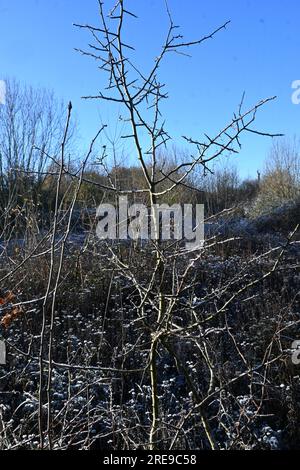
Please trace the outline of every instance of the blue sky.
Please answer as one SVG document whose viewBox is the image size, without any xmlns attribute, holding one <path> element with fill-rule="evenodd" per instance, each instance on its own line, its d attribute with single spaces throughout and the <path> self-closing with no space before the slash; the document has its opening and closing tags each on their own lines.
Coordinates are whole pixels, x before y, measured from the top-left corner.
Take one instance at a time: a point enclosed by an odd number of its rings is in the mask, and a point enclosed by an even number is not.
<svg viewBox="0 0 300 470">
<path fill-rule="evenodd" d="M 230 120 L 240 101 L 242 93 L 246 91 L 246 103 L 249 107 L 262 98 L 277 95 L 278 99 L 261 110 L 255 126 L 261 130 L 284 133 L 287 137 L 300 136 L 300 105 L 292 104 L 291 98 L 292 92 L 291 83 L 300 78 L 300 41 L 299 28 L 300 0 L 208 0 L 169 0 L 169 6 L 175 23 L 181 26 L 181 32 L 187 40 L 194 40 L 210 32 L 227 20 L 232 20 L 226 31 L 222 31 L 213 39 L 191 50 L 192 58 L 176 55 L 168 55 L 161 71 L 161 77 L 167 84 L 170 98 L 164 106 L 167 127 L 177 146 L 184 145 L 180 136 L 185 135 L 200 138 L 206 132 L 212 135 L 222 128 Z M 108 103 L 81 100 L 81 95 L 96 94 L 103 87 L 105 76 L 97 68 L 97 63 L 74 52 L 75 47 L 84 48 L 90 39 L 86 32 L 74 28 L 73 23 L 99 24 L 97 0 L 0 0 L 0 79 L 9 76 L 33 85 L 53 89 L 59 98 L 72 101 L 79 121 L 82 143 L 87 145 L 102 121 L 109 125 L 109 137 L 121 131 L 115 126 L 114 117 L 118 111 Z M 126 27 L 127 38 L 136 46 L 135 60 L 144 70 L 148 70 L 152 60 L 159 52 L 168 24 L 163 0 L 127 0 L 128 7 L 138 15 L 138 20 L 130 19 Z M 233 156 L 231 160 L 237 164 L 242 177 L 256 174 L 256 170 L 261 168 L 271 145 L 271 140 L 248 134 L 242 140 L 243 147 L 239 156 Z M 130 154 L 132 149 L 128 147 L 124 152 Z"/>
</svg>

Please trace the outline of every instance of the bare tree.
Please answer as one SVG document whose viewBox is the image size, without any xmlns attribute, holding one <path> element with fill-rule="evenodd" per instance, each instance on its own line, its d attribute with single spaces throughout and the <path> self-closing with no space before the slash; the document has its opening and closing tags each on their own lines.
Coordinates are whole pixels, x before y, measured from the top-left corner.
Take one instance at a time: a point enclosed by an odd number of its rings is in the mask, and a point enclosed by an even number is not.
<svg viewBox="0 0 300 470">
<path fill-rule="evenodd" d="M 260 214 L 267 213 L 278 207 L 288 203 L 294 203 L 299 198 L 300 192 L 300 162 L 299 143 L 296 139 L 289 141 L 285 139 L 274 142 L 266 161 L 264 170 L 260 184 L 260 188 L 257 199 L 254 206 L 254 212 Z"/>
<path fill-rule="evenodd" d="M 47 155 L 54 154 L 59 151 L 58 140 L 64 125 L 62 118 L 63 104 L 58 102 L 53 93 L 43 89 L 37 89 L 24 85 L 13 79 L 6 79 L 6 105 L 0 107 L 0 156 L 1 178 L 1 208 L 3 212 L 14 209 L 23 197 L 31 198 L 35 187 L 41 184 L 50 161 Z M 73 123 L 68 138 L 70 142 L 74 127 Z"/>
<path fill-rule="evenodd" d="M 72 448 L 89 449 L 98 444 L 115 449 L 184 449 L 252 448 L 260 441 L 252 426 L 267 415 L 266 397 L 273 392 L 274 375 L 286 373 L 281 364 L 286 359 L 285 334 L 292 334 L 299 321 L 289 321 L 296 297 L 282 310 L 279 300 L 263 298 L 265 311 L 267 303 L 273 317 L 262 320 L 256 311 L 263 308 L 258 299 L 272 278 L 281 274 L 280 265 L 289 249 L 297 246 L 293 238 L 298 227 L 278 246 L 268 246 L 242 259 L 235 255 L 231 261 L 223 250 L 235 247 L 236 237 L 209 236 L 204 242 L 186 250 L 184 239 L 163 240 L 157 205 L 166 200 L 181 204 L 181 190 L 200 191 L 194 175 L 211 174 L 214 162 L 224 155 L 239 153 L 243 134 L 248 132 L 269 137 L 276 135 L 253 128 L 257 112 L 275 97 L 265 99 L 245 110 L 243 97 L 232 119 L 214 136 L 183 137 L 190 150 L 177 161 L 169 157 L 171 139 L 161 112 L 161 103 L 168 97 L 165 85 L 159 81 L 159 67 L 170 52 L 183 53 L 193 46 L 201 45 L 226 29 L 227 22 L 201 38 L 185 40 L 174 23 L 168 8 L 169 27 L 165 41 L 150 71 L 144 73 L 134 62 L 134 46 L 124 42 L 123 29 L 128 17 L 136 17 L 127 7 L 125 0 L 118 0 L 108 14 L 102 1 L 98 1 L 101 26 L 76 25 L 90 33 L 94 42 L 82 54 L 94 58 L 109 80 L 105 91 L 86 97 L 118 104 L 124 124 L 123 140 L 133 142 L 136 155 L 135 179 L 121 167 L 110 168 L 107 147 L 97 148 L 97 139 L 104 130 L 102 125 L 78 167 L 72 168 L 66 164 L 66 145 L 69 133 L 72 105 L 68 106 L 65 126 L 59 138 L 59 151 L 46 149 L 42 143 L 34 142 L 35 151 L 52 162 L 44 177 L 50 178 L 55 188 L 54 209 L 49 226 L 41 235 L 31 250 L 21 251 L 13 257 L 4 249 L 1 280 L 6 292 L 1 298 L 2 325 L 5 329 L 5 340 L 16 362 L 24 360 L 24 377 L 30 365 L 30 383 L 12 413 L 1 417 L 1 446 L 11 448 L 27 445 L 31 448 L 66 449 Z M 115 201 L 119 195 L 148 203 L 154 237 L 147 245 L 140 245 L 135 241 L 100 241 L 91 233 L 75 247 L 71 235 L 77 235 L 74 230 L 73 215 L 83 186 L 100 189 L 104 199 Z M 86 170 L 95 151 L 105 178 L 97 178 Z M 16 413 L 30 404 L 26 422 L 17 421 Z M 236 387 L 248 391 L 242 401 Z M 291 262 L 285 270 L 293 274 L 296 265 Z M 236 184 L 235 174 L 229 173 L 230 186 Z M 23 328 L 18 336 L 14 324 L 18 322 Z M 167 370 L 172 377 L 165 386 Z M 245 331 L 248 327 L 251 331 L 245 341 Z"/>
<path fill-rule="evenodd" d="M 149 362 L 147 368 L 150 376 L 152 408 L 152 417 L 149 435 L 149 448 L 154 449 L 162 445 L 164 433 L 163 419 L 159 401 L 159 380 L 157 371 L 160 353 L 164 349 L 173 359 L 189 384 L 210 448 L 217 449 L 217 444 L 206 415 L 202 399 L 174 346 L 175 338 L 183 344 L 185 336 L 189 341 L 193 338 L 186 332 L 201 328 L 202 322 L 195 317 L 193 307 L 188 315 L 192 323 L 180 327 L 174 320 L 175 313 L 182 301 L 183 293 L 190 290 L 189 276 L 196 263 L 202 258 L 203 252 L 200 248 L 194 253 L 185 253 L 183 258 L 179 247 L 165 246 L 160 238 L 158 221 L 155 207 L 163 196 L 173 191 L 180 185 L 186 184 L 188 178 L 195 168 L 201 167 L 204 172 L 209 172 L 209 164 L 225 153 L 238 153 L 241 146 L 240 139 L 242 133 L 249 132 L 273 137 L 273 134 L 258 131 L 252 127 L 259 108 L 275 98 L 269 98 L 261 101 L 248 110 L 243 110 L 244 96 L 234 117 L 217 135 L 200 138 L 184 137 L 185 141 L 193 146 L 195 150 L 192 156 L 173 168 L 165 170 L 160 165 L 158 158 L 159 149 L 171 139 L 160 111 L 161 102 L 168 97 L 165 85 L 159 81 L 158 72 L 162 61 L 171 52 L 180 52 L 192 46 L 197 46 L 212 38 L 229 24 L 229 20 L 207 35 L 195 40 L 184 40 L 173 21 L 168 8 L 169 26 L 164 44 L 149 73 L 142 72 L 134 62 L 134 47 L 124 42 L 123 35 L 124 22 L 127 16 L 135 17 L 134 13 L 128 11 L 123 0 L 118 0 L 106 18 L 104 4 L 99 1 L 101 28 L 90 25 L 75 25 L 88 31 L 94 40 L 89 51 L 79 50 L 84 55 L 93 57 L 108 77 L 107 94 L 100 93 L 86 98 L 118 103 L 124 107 L 125 116 L 121 118 L 128 123 L 128 132 L 121 137 L 134 141 L 137 159 L 144 173 L 145 185 L 142 190 L 149 194 L 152 216 L 156 232 L 154 247 L 155 258 L 152 275 L 147 286 L 141 284 L 130 270 L 130 266 L 123 263 L 114 253 L 112 258 L 122 274 L 133 282 L 140 299 L 136 305 L 141 324 L 149 331 Z M 199 348 L 209 369 L 214 374 L 206 349 L 206 342 L 201 338 Z M 209 318 L 220 317 L 237 293 L 220 307 Z M 145 313 L 145 307 L 149 302 L 153 311 L 150 317 Z M 171 183 L 164 189 L 159 189 L 161 184 L 166 181 Z M 145 144 L 141 136 L 146 134 L 149 141 Z M 173 179 L 180 171 L 181 177 Z M 208 395 L 213 391 L 211 386 Z"/>
</svg>

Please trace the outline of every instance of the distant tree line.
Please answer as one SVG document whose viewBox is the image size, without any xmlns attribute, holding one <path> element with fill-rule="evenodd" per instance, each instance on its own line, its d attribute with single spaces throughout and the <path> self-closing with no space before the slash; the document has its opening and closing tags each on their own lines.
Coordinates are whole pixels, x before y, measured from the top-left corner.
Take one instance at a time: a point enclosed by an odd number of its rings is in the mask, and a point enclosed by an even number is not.
<svg viewBox="0 0 300 470">
<path fill-rule="evenodd" d="M 15 80 L 8 79 L 6 105 L 0 107 L 0 195 L 1 227 L 17 228 L 22 230 L 28 226 L 28 220 L 32 219 L 32 226 L 48 225 L 54 208 L 56 195 L 56 180 L 59 169 L 59 163 L 55 157 L 60 151 L 59 143 L 64 130 L 63 113 L 63 103 L 59 103 L 52 92 L 23 85 Z M 198 171 L 192 171 L 183 184 L 178 184 L 175 189 L 162 195 L 160 203 L 204 203 L 207 217 L 233 207 L 250 207 L 254 216 L 263 214 L 289 201 L 299 200 L 300 173 L 299 142 L 295 139 L 292 143 L 287 140 L 276 140 L 267 159 L 262 175 L 258 172 L 258 178 L 241 180 L 236 167 L 232 165 L 216 163 L 208 173 L 204 174 Z M 110 186 L 122 191 L 130 190 L 129 201 L 149 203 L 147 194 L 137 190 L 145 186 L 145 178 L 141 166 L 127 166 L 122 159 L 114 159 L 109 169 L 102 164 L 103 159 L 95 154 L 93 163 L 86 167 L 76 205 L 76 210 L 92 209 L 102 202 L 113 202 L 115 198 L 115 191 L 109 191 Z M 73 121 L 68 137 L 67 147 L 68 161 L 63 171 L 59 197 L 62 208 L 68 206 L 77 182 L 80 163 L 80 157 L 76 149 L 76 127 Z M 160 153 L 157 175 L 163 182 L 157 185 L 161 192 L 181 180 L 180 162 L 184 160 L 184 155 L 181 150 L 174 149 Z M 165 174 L 172 174 L 172 177 L 164 178 Z"/>
</svg>

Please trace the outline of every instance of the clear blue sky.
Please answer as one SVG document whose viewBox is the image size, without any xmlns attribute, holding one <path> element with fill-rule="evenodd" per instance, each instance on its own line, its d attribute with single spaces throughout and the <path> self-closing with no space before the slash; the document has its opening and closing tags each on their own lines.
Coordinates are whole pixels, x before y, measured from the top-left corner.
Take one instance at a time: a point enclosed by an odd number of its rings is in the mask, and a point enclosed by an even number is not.
<svg viewBox="0 0 300 470">
<path fill-rule="evenodd" d="M 293 105 L 291 99 L 291 82 L 300 78 L 300 37 L 299 30 L 300 0 L 169 0 L 169 6 L 176 24 L 181 25 L 181 31 L 187 39 L 197 39 L 208 33 L 227 20 L 232 20 L 226 31 L 222 31 L 213 39 L 191 50 L 192 58 L 169 54 L 160 74 L 167 83 L 170 97 L 164 108 L 169 131 L 177 144 L 181 143 L 180 136 L 184 134 L 198 138 L 205 132 L 213 134 L 223 127 L 230 119 L 240 100 L 242 92 L 246 90 L 246 103 L 250 106 L 262 98 L 278 95 L 277 101 L 267 105 L 260 113 L 256 126 L 262 130 L 285 133 L 289 137 L 300 136 L 300 105 Z M 110 136 L 114 134 L 114 114 L 107 103 L 81 100 L 81 95 L 96 94 L 102 86 L 104 77 L 97 69 L 97 64 L 75 52 L 73 47 L 84 47 L 90 39 L 86 32 L 77 30 L 72 24 L 76 22 L 98 25 L 97 0 L 0 0 L 0 78 L 10 76 L 33 85 L 46 87 L 54 90 L 58 96 L 67 101 L 71 99 L 79 120 L 81 137 L 86 144 L 96 131 L 101 120 L 111 125 Z M 168 23 L 163 0 L 127 0 L 128 7 L 139 15 L 139 20 L 130 20 L 127 26 L 127 35 L 136 46 L 136 62 L 147 69 L 152 58 L 156 56 L 165 33 Z M 257 169 L 261 167 L 271 144 L 271 140 L 248 134 L 242 141 L 243 148 L 239 156 L 232 157 L 237 163 L 242 176 L 255 175 Z"/>
</svg>

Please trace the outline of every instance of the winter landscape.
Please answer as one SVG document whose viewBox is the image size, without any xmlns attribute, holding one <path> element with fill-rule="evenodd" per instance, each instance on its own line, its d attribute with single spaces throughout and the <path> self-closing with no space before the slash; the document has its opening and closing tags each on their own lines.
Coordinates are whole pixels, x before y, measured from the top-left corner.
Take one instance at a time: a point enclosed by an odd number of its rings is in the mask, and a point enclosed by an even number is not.
<svg viewBox="0 0 300 470">
<path fill-rule="evenodd" d="M 232 20 L 221 11 L 213 18 L 211 10 L 194 2 L 132 0 L 75 2 L 74 13 L 67 0 L 58 0 L 57 7 L 60 12 L 57 29 L 71 18 L 74 24 L 64 52 L 82 64 L 77 80 L 80 93 L 73 99 L 67 73 L 62 94 L 43 85 L 43 72 L 36 69 L 36 82 L 31 83 L 7 64 L 1 62 L 0 124 L 0 450 L 128 451 L 295 450 L 300 447 L 300 262 L 300 141 L 292 126 L 288 133 L 278 108 L 284 100 L 272 93 L 273 83 L 267 83 L 270 93 L 261 97 L 254 88 L 244 93 L 243 75 L 237 78 L 241 90 L 231 108 L 212 117 L 214 125 L 191 113 L 191 125 L 178 108 L 178 124 L 168 103 L 177 98 L 167 90 L 175 86 L 176 74 L 184 77 L 184 67 L 200 67 L 196 82 L 211 72 L 200 56 L 205 47 L 221 65 L 221 77 L 227 73 L 217 49 L 230 31 Z M 289 77 L 286 108 L 299 115 L 297 77 Z M 205 11 L 196 38 L 192 23 L 192 8 Z M 192 33 L 178 28 L 180 13 L 191 22 Z M 206 91 L 196 87 L 187 109 Z M 188 97 L 188 77 L 187 84 L 178 79 L 177 88 Z M 3 18 L 13 14 L 8 2 L 3 1 Z M 76 99 L 89 110 L 81 117 Z M 139 43 L 142 25 L 150 35 Z M 42 2 L 37 2 L 37 14 L 46 14 Z M 57 62 L 65 46 L 56 44 Z M 196 207 L 204 211 L 204 220 L 197 219 Z M 264 20 L 276 22 L 277 10 Z M 188 229 L 197 242 L 188 245 Z M 204 240 L 197 239 L 197 229 L 203 228 Z M 120 211 L 120 200 L 127 203 L 126 213 Z M 89 112 L 94 113 L 85 128 L 83 123 Z M 27 39 L 28 27 L 26 21 L 21 30 Z M 228 1 L 229 13 L 237 2 Z M 96 130 L 90 138 L 91 122 Z"/>
</svg>

